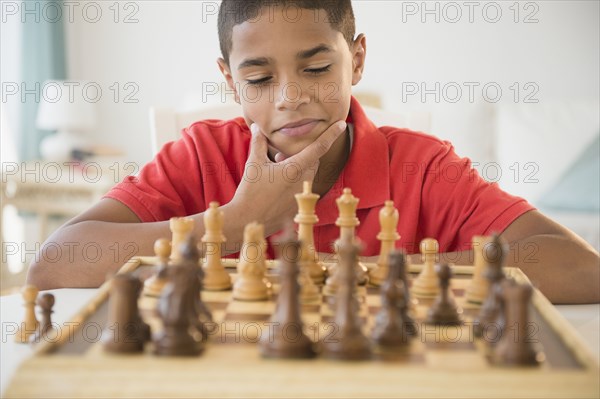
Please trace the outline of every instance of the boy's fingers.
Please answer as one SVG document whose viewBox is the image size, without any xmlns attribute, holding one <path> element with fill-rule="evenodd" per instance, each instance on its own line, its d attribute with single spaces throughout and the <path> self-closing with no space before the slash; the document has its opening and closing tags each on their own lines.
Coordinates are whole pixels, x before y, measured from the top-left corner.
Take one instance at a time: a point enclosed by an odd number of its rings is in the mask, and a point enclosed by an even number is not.
<svg viewBox="0 0 600 399">
<path fill-rule="evenodd" d="M 319 137 L 302 151 L 286 160 L 291 162 L 293 161 L 298 163 L 302 166 L 310 166 L 316 163 L 321 157 L 327 153 L 332 145 L 345 130 L 347 125 L 345 121 L 338 121 L 332 125 Z"/>
<path fill-rule="evenodd" d="M 278 163 L 284 161 L 286 159 L 287 159 L 285 155 L 280 152 L 279 152 L 275 154 L 274 159 L 276 163 Z"/>
<path fill-rule="evenodd" d="M 252 124 L 250 128 L 252 135 L 250 146 L 250 154 L 249 158 L 260 159 L 267 159 L 267 152 L 268 146 L 266 138 L 261 134 L 258 125 Z"/>
</svg>

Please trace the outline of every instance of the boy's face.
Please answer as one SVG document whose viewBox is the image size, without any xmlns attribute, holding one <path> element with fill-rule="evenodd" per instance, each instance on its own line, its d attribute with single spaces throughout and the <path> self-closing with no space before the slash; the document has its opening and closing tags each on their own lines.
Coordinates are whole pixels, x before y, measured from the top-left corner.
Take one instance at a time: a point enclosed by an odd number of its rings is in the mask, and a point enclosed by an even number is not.
<svg viewBox="0 0 600 399">
<path fill-rule="evenodd" d="M 298 153 L 319 136 L 336 121 L 346 119 L 350 108 L 351 87 L 360 81 L 364 64 L 366 47 L 364 35 L 359 35 L 351 49 L 341 33 L 333 29 L 327 21 L 325 10 L 290 9 L 264 7 L 260 16 L 235 26 L 232 33 L 232 47 L 228 67 L 222 58 L 218 60 L 220 68 L 231 88 L 235 90 L 243 109 L 244 117 L 248 125 L 256 123 L 267 138 L 271 147 L 287 157 Z"/>
</svg>

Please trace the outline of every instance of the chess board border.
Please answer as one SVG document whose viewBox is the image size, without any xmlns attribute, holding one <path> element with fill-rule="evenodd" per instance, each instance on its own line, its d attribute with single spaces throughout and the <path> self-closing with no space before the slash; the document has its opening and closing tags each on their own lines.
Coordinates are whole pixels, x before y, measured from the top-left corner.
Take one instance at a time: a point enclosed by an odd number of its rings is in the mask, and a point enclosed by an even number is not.
<svg viewBox="0 0 600 399">
<path fill-rule="evenodd" d="M 433 396 L 494 397 L 505 397 L 517 391 L 521 397 L 598 397 L 600 390 L 599 368 L 595 358 L 576 331 L 541 293 L 535 288 L 532 300 L 533 305 L 582 365 L 582 369 L 578 372 L 549 370 L 542 372 L 523 369 L 495 369 L 493 373 L 452 373 L 412 368 L 409 363 L 400 368 L 397 377 L 410 382 L 410 386 L 398 385 L 385 388 L 359 389 L 350 390 L 343 382 L 347 375 L 341 375 L 338 367 L 327 368 L 323 373 L 336 379 L 339 384 L 326 387 L 321 382 L 313 389 L 307 389 L 295 396 L 343 396 L 405 396 L 410 397 Z M 73 366 L 67 365 L 70 361 L 59 355 L 57 360 L 51 353 L 66 343 L 67 335 L 64 340 L 41 341 L 35 346 L 33 358 L 25 361 L 15 376 L 22 378 L 7 388 L 6 397 L 30 397 L 32 392 L 48 392 L 41 388 L 37 391 L 31 387 L 35 380 L 31 370 L 41 370 L 57 366 L 60 372 L 73 372 Z M 109 280 L 98 289 L 98 293 L 69 321 L 80 327 L 107 301 L 110 288 Z M 261 383 L 254 381 L 246 381 L 249 391 L 243 391 L 244 396 L 290 396 L 289 387 L 284 383 L 271 382 L 272 386 L 262 386 L 266 391 L 260 391 Z M 135 271 L 139 266 L 154 265 L 156 257 L 134 257 L 124 264 L 117 273 L 127 273 Z M 145 366 L 132 364 L 125 358 L 117 364 L 115 359 L 109 363 L 110 368 L 123 367 L 134 374 L 143 373 Z M 505 274 L 520 282 L 530 282 L 523 272 L 516 268 L 504 268 Z M 453 266 L 454 273 L 458 275 L 472 275 L 472 266 Z M 218 388 L 201 394 L 213 396 L 225 393 L 231 395 L 231 387 L 226 384 L 226 388 Z M 276 362 L 265 362 L 263 373 L 278 373 Z M 182 388 L 176 391 L 186 396 L 198 396 L 199 392 Z M 157 396 L 142 385 L 136 396 L 146 395 Z M 76 396 L 99 396 L 98 391 L 85 392 L 79 389 Z M 390 381 L 375 372 L 373 379 L 389 385 Z M 419 273 L 422 265 L 410 265 L 408 273 Z M 113 392 L 115 396 L 132 395 L 131 391 L 120 392 L 117 387 Z M 236 260 L 230 259 L 226 261 L 226 267 L 235 267 Z M 74 369 L 78 372 L 72 377 L 75 381 L 85 370 Z M 366 376 L 374 365 L 364 364 Z M 93 364 L 92 368 L 101 371 L 104 366 Z M 269 261 L 268 268 L 276 267 L 276 261 Z M 356 364 L 342 367 L 346 371 Z M 251 387 L 260 389 L 252 392 Z M 490 387 L 494 387 L 495 391 L 490 391 Z M 20 374 L 21 369 L 26 369 Z"/>
</svg>

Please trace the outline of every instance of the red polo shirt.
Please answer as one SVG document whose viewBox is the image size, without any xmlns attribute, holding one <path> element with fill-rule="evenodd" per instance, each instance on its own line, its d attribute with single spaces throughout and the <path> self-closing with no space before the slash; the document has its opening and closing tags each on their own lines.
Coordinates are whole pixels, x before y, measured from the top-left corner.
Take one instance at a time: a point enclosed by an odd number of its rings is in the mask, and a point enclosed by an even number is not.
<svg viewBox="0 0 600 399">
<path fill-rule="evenodd" d="M 428 236 L 438 239 L 441 253 L 469 249 L 472 236 L 502 231 L 522 214 L 534 208 L 523 199 L 508 194 L 500 189 L 496 183 L 487 183 L 472 167 L 469 159 L 458 157 L 450 143 L 425 134 L 394 127 L 376 127 L 366 116 L 358 102 L 353 97 L 350 113 L 354 126 L 353 145 L 346 165 L 332 189 L 318 201 L 316 210 L 319 221 L 315 227 L 315 245 L 318 252 L 331 252 L 331 244 L 340 234 L 335 222 L 338 212 L 335 201 L 341 194 L 343 187 L 349 187 L 359 200 L 357 214 L 360 224 L 355 231 L 365 246 L 362 256 L 377 256 L 380 246 L 376 236 L 380 229 L 378 216 L 385 200 L 392 199 L 399 212 L 398 231 L 401 237 L 396 246 L 404 248 L 410 253 L 418 252 L 419 242 Z M 196 122 L 183 131 L 182 139 L 166 144 L 155 158 L 141 170 L 138 177 L 129 177 L 112 189 L 106 196 L 120 201 L 130 208 L 143 222 L 163 221 L 175 216 L 191 215 L 204 211 L 212 200 L 224 204 L 231 200 L 240 181 L 248 155 L 251 135 L 243 117 L 227 121 L 208 120 Z"/>
</svg>

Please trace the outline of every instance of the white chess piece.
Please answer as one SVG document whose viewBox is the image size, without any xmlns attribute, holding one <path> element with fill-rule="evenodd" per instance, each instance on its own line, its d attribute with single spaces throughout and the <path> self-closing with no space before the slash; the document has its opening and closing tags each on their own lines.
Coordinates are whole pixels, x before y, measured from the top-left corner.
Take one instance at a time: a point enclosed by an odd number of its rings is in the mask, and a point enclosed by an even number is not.
<svg viewBox="0 0 600 399">
<path fill-rule="evenodd" d="M 426 238 L 420 242 L 420 248 L 423 258 L 423 267 L 420 273 L 413 283 L 411 290 L 414 295 L 420 297 L 436 297 L 439 291 L 439 280 L 434 268 L 436 262 L 436 258 L 439 252 L 439 245 L 436 239 Z"/>
<path fill-rule="evenodd" d="M 270 294 L 271 284 L 265 277 L 266 269 L 265 255 L 266 247 L 266 241 L 264 238 L 264 226 L 255 222 L 247 224 L 244 230 L 244 243 L 240 252 L 240 261 L 238 265 L 238 275 L 233 287 L 233 298 L 237 300 L 252 301 L 268 300 Z"/>
</svg>

